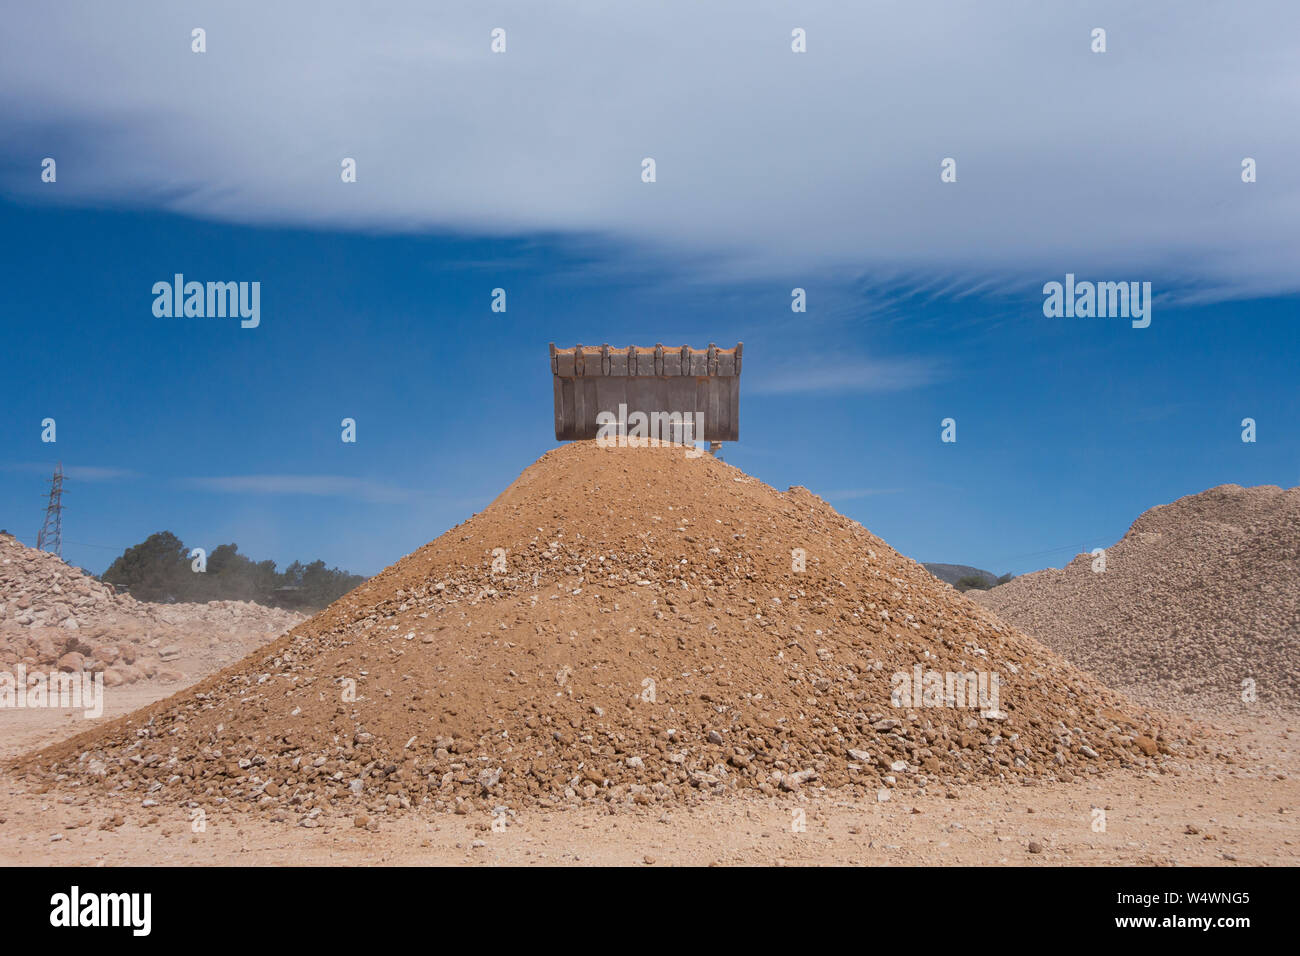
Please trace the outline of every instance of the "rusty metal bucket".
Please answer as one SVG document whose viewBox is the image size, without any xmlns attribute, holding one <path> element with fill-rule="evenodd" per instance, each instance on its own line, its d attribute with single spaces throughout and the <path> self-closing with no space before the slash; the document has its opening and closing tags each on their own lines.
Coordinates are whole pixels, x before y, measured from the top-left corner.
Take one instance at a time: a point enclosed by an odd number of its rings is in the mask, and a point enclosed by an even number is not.
<svg viewBox="0 0 1300 956">
<path fill-rule="evenodd" d="M 685 436 L 689 440 L 716 442 L 739 440 L 739 384 L 743 342 L 732 349 L 719 349 L 712 343 L 705 349 L 631 346 L 625 349 L 583 346 L 561 349 L 551 343 L 550 352 L 554 389 L 555 436 L 559 440 L 588 440 L 597 438 L 603 423 L 640 414 L 648 416 L 677 416 L 695 423 Z"/>
</svg>

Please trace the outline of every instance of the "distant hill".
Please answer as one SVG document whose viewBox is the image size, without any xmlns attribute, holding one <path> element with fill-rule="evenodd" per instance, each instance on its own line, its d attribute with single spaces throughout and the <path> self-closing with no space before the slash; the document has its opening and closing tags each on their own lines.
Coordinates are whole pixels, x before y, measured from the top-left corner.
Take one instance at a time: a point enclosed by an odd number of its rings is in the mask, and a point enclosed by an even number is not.
<svg viewBox="0 0 1300 956">
<path fill-rule="evenodd" d="M 924 567 L 933 575 L 961 591 L 965 591 L 973 588 L 987 590 L 1005 582 L 989 571 L 970 566 L 939 563 L 923 563 Z M 1004 577 L 1010 579 L 1009 575 Z"/>
</svg>

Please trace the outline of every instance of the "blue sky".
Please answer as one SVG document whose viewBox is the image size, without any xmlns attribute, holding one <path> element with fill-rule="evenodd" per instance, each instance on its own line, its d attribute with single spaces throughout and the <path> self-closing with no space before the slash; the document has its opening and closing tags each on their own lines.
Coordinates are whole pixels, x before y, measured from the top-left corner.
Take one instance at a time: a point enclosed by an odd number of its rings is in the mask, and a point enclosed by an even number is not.
<svg viewBox="0 0 1300 956">
<path fill-rule="evenodd" d="M 0 37 L 0 326 L 4 341 L 0 423 L 0 526 L 33 543 L 53 462 L 68 469 L 64 557 L 98 573 L 123 548 L 162 528 L 206 548 L 233 540 L 252 558 L 315 559 L 371 574 L 477 511 L 553 444 L 547 344 L 746 344 L 741 440 L 725 458 L 778 488 L 802 483 L 913 558 L 1024 572 L 1116 540 L 1143 509 L 1220 484 L 1300 483 L 1300 184 L 1293 161 L 1300 152 L 1300 7 L 1250 0 L 1225 15 L 1218 4 L 1100 2 L 1081 12 L 1014 0 L 995 7 L 938 1 L 925 19 L 903 2 L 842 11 L 832 3 L 611 6 L 561 0 L 543 14 L 528 4 L 392 4 L 363 18 L 346 5 L 141 3 L 129 24 L 103 4 L 74 2 L 13 10 Z M 1156 300 L 1149 329 L 1118 319 L 1045 319 L 1041 286 L 1070 272 L 1090 280 L 1151 280 Z M 179 271 L 191 279 L 261 282 L 262 323 L 154 317 L 151 286 Z M 1109 52 L 1090 53 L 1090 30 L 1107 27 Z M 807 28 L 808 53 L 790 52 L 791 26 Z M 508 29 L 508 52 L 490 53 L 489 30 Z M 940 159 L 957 158 L 958 182 L 939 182 Z M 358 443 L 339 442 L 341 418 L 357 419 Z M 339 182 L 343 156 L 358 159 L 358 182 Z M 39 441 L 44 417 L 58 420 L 57 446 Z M 642 157 L 656 157 L 658 182 L 639 181 Z M 958 420 L 958 442 L 939 442 L 942 418 Z M 789 311 L 794 286 L 808 290 L 808 313 Z M 1240 182 L 1244 156 L 1258 160 L 1258 182 Z M 508 313 L 489 311 L 494 287 L 507 289 Z M 207 29 L 207 53 L 190 51 L 192 27 Z M 1258 442 L 1240 441 L 1242 418 L 1257 419 Z M 45 156 L 58 159 L 57 183 L 39 178 Z"/>
<path fill-rule="evenodd" d="M 780 488 L 803 483 L 909 556 L 1020 572 L 1068 559 L 1073 550 L 1110 544 L 1144 508 L 1222 483 L 1295 485 L 1300 479 L 1297 304 L 1294 298 L 1160 309 L 1147 330 L 1116 319 L 1046 320 L 1040 290 L 962 299 L 899 288 L 886 305 L 855 283 L 808 285 L 809 313 L 789 311 L 790 278 L 708 285 L 637 265 L 635 250 L 543 237 L 382 236 L 230 226 L 159 213 L 58 209 L 0 206 L 5 249 L 5 413 L 0 421 L 0 524 L 30 543 L 36 537 L 50 466 L 58 459 L 70 470 L 64 528 L 66 558 L 97 572 L 121 549 L 164 527 L 199 547 L 235 540 L 248 555 L 280 561 L 315 558 L 370 574 L 481 509 L 529 463 L 553 445 L 547 343 L 746 343 L 741 442 L 724 447 L 726 460 Z M 151 285 L 178 270 L 192 278 L 256 277 L 263 287 L 261 326 L 242 330 L 235 319 L 154 318 Z M 939 422 L 950 415 L 959 423 L 956 444 L 941 444 Z M 508 312 L 490 312 L 491 289 L 507 288 Z M 356 445 L 339 441 L 343 417 L 358 421 Z M 58 421 L 57 445 L 40 442 L 44 417 Z M 1258 421 L 1258 442 L 1242 443 L 1240 420 Z"/>
</svg>

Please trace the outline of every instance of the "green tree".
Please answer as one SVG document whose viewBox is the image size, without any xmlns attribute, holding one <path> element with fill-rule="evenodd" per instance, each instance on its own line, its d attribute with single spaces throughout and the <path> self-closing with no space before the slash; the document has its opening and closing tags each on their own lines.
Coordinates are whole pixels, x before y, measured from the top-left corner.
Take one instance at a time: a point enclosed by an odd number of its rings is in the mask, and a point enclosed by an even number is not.
<svg viewBox="0 0 1300 956">
<path fill-rule="evenodd" d="M 106 583 L 123 586 L 138 600 L 161 602 L 183 600 L 194 583 L 187 578 L 192 574 L 185 546 L 172 532 L 160 532 L 149 536 L 144 542 L 128 549 L 110 565 L 101 578 Z"/>
<path fill-rule="evenodd" d="M 260 586 L 261 566 L 253 562 L 246 556 L 238 553 L 238 546 L 233 543 L 220 545 L 208 556 L 207 569 L 202 585 L 203 600 L 265 600 L 269 598 L 269 588 L 265 594 Z M 274 576 L 274 563 L 271 561 L 271 575 Z"/>
<path fill-rule="evenodd" d="M 183 601 L 246 600 L 266 605 L 307 609 L 324 607 L 364 581 L 364 577 L 326 566 L 321 559 L 305 565 L 296 560 L 281 573 L 277 573 L 275 561 L 255 562 L 239 552 L 235 542 L 219 545 L 207 554 L 205 573 L 194 572 L 186 546 L 170 532 L 162 532 L 150 536 L 144 543 L 127 549 L 100 578 L 107 583 L 124 586 L 137 599 L 147 601 Z"/>
</svg>

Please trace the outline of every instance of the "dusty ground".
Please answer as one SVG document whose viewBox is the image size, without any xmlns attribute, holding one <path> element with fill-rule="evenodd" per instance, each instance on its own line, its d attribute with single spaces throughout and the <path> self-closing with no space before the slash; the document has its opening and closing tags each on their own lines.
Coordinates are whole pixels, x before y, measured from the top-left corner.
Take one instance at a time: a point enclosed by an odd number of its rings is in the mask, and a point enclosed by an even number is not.
<svg viewBox="0 0 1300 956">
<path fill-rule="evenodd" d="M 943 792 L 882 803 L 849 803 L 833 794 L 768 798 L 755 794 L 720 798 L 683 808 L 621 808 L 613 814 L 589 808 L 521 812 L 503 832 L 492 832 L 488 815 L 405 815 L 378 820 L 374 829 L 357 829 L 352 818 L 328 819 L 314 830 L 239 814 L 209 816 L 203 833 L 194 833 L 190 819 L 170 808 L 36 791 L 8 773 L 0 777 L 0 865 L 207 865 L 390 864 L 569 865 L 780 864 L 1227 865 L 1268 866 L 1300 864 L 1300 828 L 1297 824 L 1300 718 L 1218 719 L 1216 737 L 1239 755 L 1232 759 L 1179 764 L 1167 774 L 1113 773 L 1100 780 L 1061 785 L 965 787 L 951 800 Z M 73 712 L 0 710 L 0 760 L 85 729 L 89 722 Z M 106 718 L 130 711 L 161 696 L 158 689 L 141 685 L 110 694 Z M 1093 807 L 1105 809 L 1105 832 L 1093 832 Z M 804 810 L 806 832 L 791 832 L 795 809 Z M 122 824 L 100 829 L 120 813 Z"/>
</svg>

